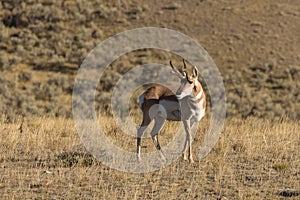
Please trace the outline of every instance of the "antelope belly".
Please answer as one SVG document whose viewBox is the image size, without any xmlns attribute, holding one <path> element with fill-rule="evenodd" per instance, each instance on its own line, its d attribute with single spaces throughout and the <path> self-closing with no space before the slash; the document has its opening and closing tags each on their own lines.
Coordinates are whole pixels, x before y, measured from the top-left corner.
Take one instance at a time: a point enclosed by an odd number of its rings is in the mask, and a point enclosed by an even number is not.
<svg viewBox="0 0 300 200">
<path fill-rule="evenodd" d="M 167 119 L 169 120 L 180 121 L 181 119 L 180 107 L 179 103 L 175 101 L 162 100 L 158 103 L 164 108 L 166 113 L 167 113 Z"/>
</svg>

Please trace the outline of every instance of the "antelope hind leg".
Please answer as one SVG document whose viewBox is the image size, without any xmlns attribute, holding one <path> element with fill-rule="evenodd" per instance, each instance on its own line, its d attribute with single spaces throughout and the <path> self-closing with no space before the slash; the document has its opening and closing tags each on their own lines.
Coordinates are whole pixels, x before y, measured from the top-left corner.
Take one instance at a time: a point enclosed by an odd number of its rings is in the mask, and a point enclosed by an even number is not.
<svg viewBox="0 0 300 200">
<path fill-rule="evenodd" d="M 152 139 L 156 148 L 159 152 L 162 159 L 164 160 L 166 159 L 164 154 L 161 148 L 158 138 L 158 134 L 159 132 L 162 128 L 165 121 L 165 118 L 158 116 L 154 118 L 155 122 L 154 126 L 150 134 L 151 134 Z"/>
<path fill-rule="evenodd" d="M 148 126 L 142 126 L 138 129 L 137 134 L 137 158 L 139 162 L 141 159 L 140 155 L 141 149 L 141 140 L 142 140 L 141 138 L 143 134 L 147 127 Z"/>
</svg>

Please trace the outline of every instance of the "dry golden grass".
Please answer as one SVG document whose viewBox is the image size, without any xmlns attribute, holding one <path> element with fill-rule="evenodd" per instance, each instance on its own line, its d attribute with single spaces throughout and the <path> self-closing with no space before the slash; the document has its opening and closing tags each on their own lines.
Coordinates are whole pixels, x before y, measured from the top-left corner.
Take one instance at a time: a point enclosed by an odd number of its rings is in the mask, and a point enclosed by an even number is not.
<svg viewBox="0 0 300 200">
<path fill-rule="evenodd" d="M 87 153 L 77 134 L 72 119 L 56 118 L 26 118 L 23 123 L 21 118 L 8 123 L 3 115 L 0 122 L 0 160 L 1 164 L 0 171 L 0 194 L 3 199 L 194 199 L 217 199 L 223 196 L 229 199 L 281 199 L 287 197 L 294 200 L 300 197 L 300 126 L 298 121 L 269 121 L 261 119 L 251 118 L 246 120 L 236 119 L 228 119 L 223 130 L 220 140 L 210 154 L 204 160 L 197 160 L 195 164 L 190 164 L 180 159 L 163 169 L 154 172 L 142 174 L 134 174 L 122 172 L 106 167 Z M 110 139 L 117 145 L 130 151 L 135 151 L 135 138 L 124 134 L 116 128 L 111 117 L 102 117 L 101 121 L 106 123 L 105 128 Z M 200 147 L 204 132 L 207 128 L 209 123 L 208 118 L 200 122 L 200 128 L 194 142 L 195 155 Z M 177 127 L 176 123 L 168 123 L 160 135 L 162 144 L 166 144 L 172 137 L 172 133 Z M 155 150 L 150 138 L 145 138 L 142 143 L 147 147 L 143 152 Z"/>
</svg>

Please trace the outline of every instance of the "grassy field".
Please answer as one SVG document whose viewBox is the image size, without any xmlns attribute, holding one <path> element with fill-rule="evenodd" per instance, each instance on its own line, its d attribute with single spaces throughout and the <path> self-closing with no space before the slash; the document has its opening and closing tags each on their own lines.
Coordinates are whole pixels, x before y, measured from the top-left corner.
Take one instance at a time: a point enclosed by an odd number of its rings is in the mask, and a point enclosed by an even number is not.
<svg viewBox="0 0 300 200">
<path fill-rule="evenodd" d="M 220 139 L 215 147 L 205 159 L 198 160 L 192 165 L 181 158 L 165 168 L 151 173 L 134 174 L 122 172 L 106 167 L 94 158 L 87 152 L 78 136 L 71 119 L 57 118 L 29 118 L 7 122 L 6 117 L 2 116 L 0 124 L 0 141 L 1 149 L 0 160 L 1 164 L 0 173 L 0 193 L 2 199 L 218 199 L 224 197 L 231 199 L 298 199 L 300 195 L 300 133 L 300 126 L 298 121 L 279 120 L 273 122 L 261 119 L 251 118 L 244 120 L 231 118 L 227 120 Z M 111 141 L 123 148 L 131 151 L 135 151 L 135 138 L 122 134 L 114 124 L 112 118 L 104 116 L 101 120 L 106 122 L 105 131 Z M 194 141 L 194 149 L 195 153 L 199 150 L 204 133 L 207 129 L 209 122 L 207 118 L 199 123 L 199 130 Z M 162 144 L 166 144 L 172 137 L 172 133 L 177 127 L 174 122 L 166 124 L 160 135 Z M 149 137 L 143 140 L 145 147 L 142 152 L 155 150 Z"/>
<path fill-rule="evenodd" d="M 224 199 L 300 199 L 300 55 L 300 9 L 300 0 L 247 1 L 169 0 L 162 1 L 154 0 L 143 1 L 131 0 L 122 1 L 90 0 L 29 0 L 25 1 L 1 1 L 0 8 L 0 199 Z M 104 40 L 120 32 L 142 27 L 163 27 L 184 33 L 201 44 L 213 59 L 220 70 L 226 91 L 228 117 L 220 139 L 215 147 L 205 159 L 197 160 L 196 154 L 199 150 L 205 133 L 209 125 L 207 117 L 199 123 L 199 131 L 194 141 L 194 151 L 196 162 L 191 164 L 180 159 L 163 169 L 151 173 L 137 174 L 125 173 L 108 167 L 97 160 L 86 150 L 75 129 L 72 119 L 72 91 L 77 72 L 88 53 Z M 182 59 L 170 52 L 156 49 L 143 49 L 120 56 L 107 68 L 97 87 L 95 102 L 96 109 L 109 113 L 112 92 L 119 79 L 136 66 L 151 63 L 168 64 L 170 59 L 178 66 Z M 100 120 L 108 138 L 117 146 L 127 151 L 135 152 L 136 138 L 123 133 L 117 126 L 112 117 L 102 116 Z M 161 144 L 166 145 L 171 141 L 178 127 L 178 123 L 167 123 L 160 135 Z M 143 142 L 142 153 L 151 152 L 155 149 L 150 138 L 145 138 Z M 132 103 L 137 107 L 134 96 Z M 139 120 L 139 115 L 132 115 Z M 153 74 L 142 74 L 149 77 Z"/>
</svg>

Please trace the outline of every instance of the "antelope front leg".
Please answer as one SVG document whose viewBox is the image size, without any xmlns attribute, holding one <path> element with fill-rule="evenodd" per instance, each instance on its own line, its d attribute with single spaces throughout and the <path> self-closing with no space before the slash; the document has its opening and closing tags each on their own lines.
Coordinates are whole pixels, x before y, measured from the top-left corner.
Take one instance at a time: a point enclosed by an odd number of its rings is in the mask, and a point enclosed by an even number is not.
<svg viewBox="0 0 300 200">
<path fill-rule="evenodd" d="M 188 143 L 187 136 L 185 142 L 184 147 L 183 158 L 184 160 L 188 160 Z"/>
<path fill-rule="evenodd" d="M 194 162 L 192 154 L 192 138 L 190 130 L 190 121 L 188 120 L 187 120 L 183 121 L 183 122 L 186 134 L 186 142 L 187 144 L 185 145 L 188 145 L 188 149 L 189 159 L 191 163 L 195 163 Z M 186 154 L 187 150 L 187 146 L 185 146 L 184 158 L 185 158 L 187 153 Z"/>
<path fill-rule="evenodd" d="M 184 145 L 183 158 L 184 160 L 188 160 L 188 156 L 189 150 L 188 152 L 189 148 L 188 147 L 190 146 L 189 139 L 188 135 L 189 135 L 191 127 L 193 126 L 194 122 L 194 120 L 191 120 L 191 122 L 187 120 L 188 121 L 183 121 L 184 126 L 186 134 L 186 139 Z"/>
</svg>

